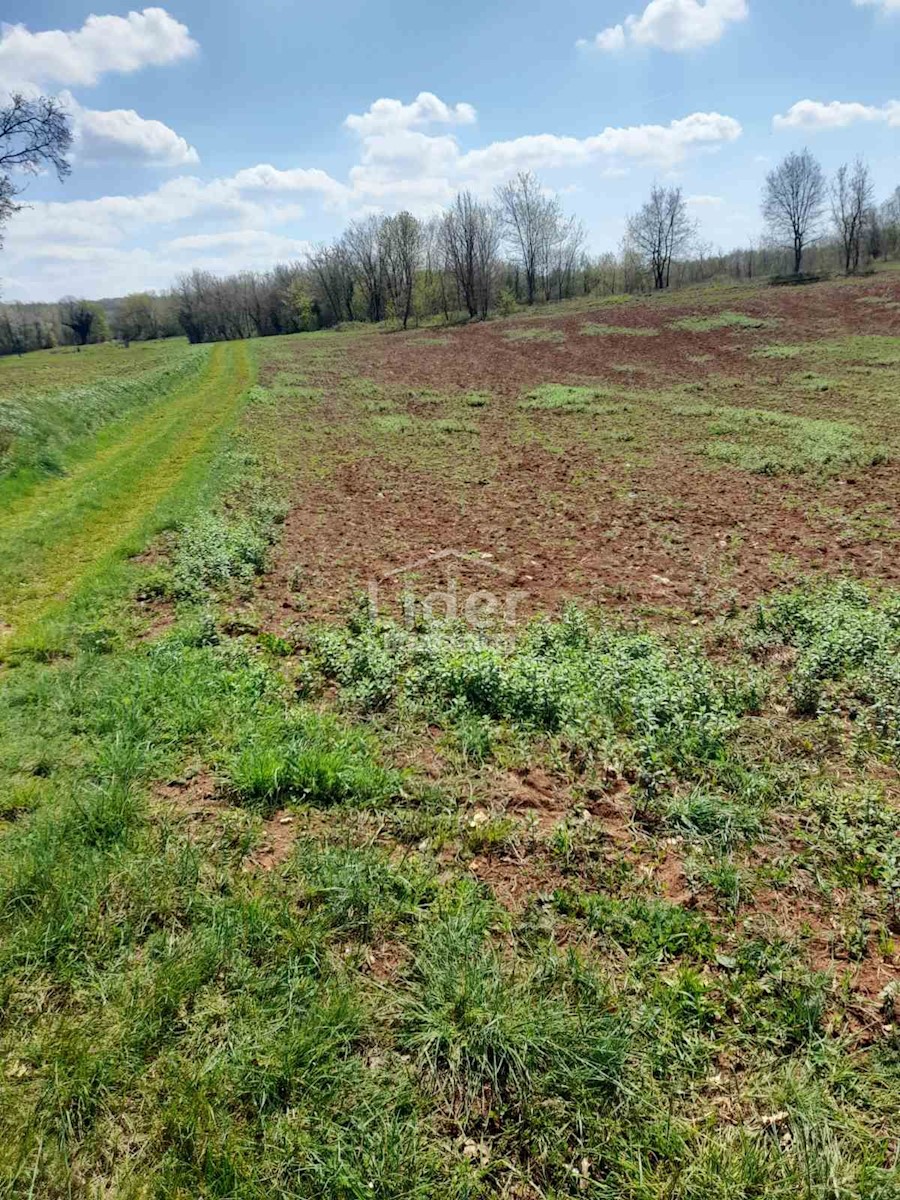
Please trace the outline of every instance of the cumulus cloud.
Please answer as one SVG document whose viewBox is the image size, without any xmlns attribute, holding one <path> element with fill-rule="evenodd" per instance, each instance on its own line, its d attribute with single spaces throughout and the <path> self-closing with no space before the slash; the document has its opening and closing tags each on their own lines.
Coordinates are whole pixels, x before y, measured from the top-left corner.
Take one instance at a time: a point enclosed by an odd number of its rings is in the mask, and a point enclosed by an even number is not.
<svg viewBox="0 0 900 1200">
<path fill-rule="evenodd" d="M 233 184 L 238 191 L 254 194 L 311 193 L 320 195 L 330 207 L 349 199 L 349 189 L 319 168 L 301 168 L 279 169 L 269 164 L 259 164 L 239 171 L 233 176 Z"/>
<path fill-rule="evenodd" d="M 730 24 L 745 20 L 749 14 L 747 0 L 652 0 L 640 15 L 631 14 L 621 23 L 604 29 L 592 39 L 582 39 L 577 45 L 611 53 L 621 52 L 631 45 L 652 47 L 671 52 L 682 52 L 713 44 L 722 38 Z"/>
<path fill-rule="evenodd" d="M 735 119 L 715 113 L 696 113 L 665 125 L 608 127 L 596 135 L 582 138 L 546 133 L 499 141 L 464 153 L 454 133 L 442 131 L 426 132 L 421 126 L 471 125 L 478 116 L 469 104 L 448 105 L 430 93 L 422 93 L 410 104 L 384 99 L 376 101 L 364 115 L 348 117 L 344 125 L 360 136 L 360 161 L 350 169 L 344 201 L 374 207 L 407 207 L 422 214 L 442 207 L 461 186 L 485 194 L 498 182 L 519 170 L 552 170 L 602 164 L 608 173 L 622 174 L 624 163 L 635 162 L 670 168 L 692 151 L 714 149 L 738 138 L 743 130 Z"/>
<path fill-rule="evenodd" d="M 344 123 L 347 128 L 362 136 L 385 134 L 431 124 L 456 125 L 474 124 L 477 112 L 470 104 L 460 103 L 450 107 L 431 92 L 421 92 L 409 105 L 395 99 L 383 98 L 376 100 L 364 114 L 349 114 Z"/>
<path fill-rule="evenodd" d="M 58 202 L 36 202 L 13 218 L 8 228 L 5 268 L 13 280 L 29 276 L 29 261 L 43 264 L 30 274 L 43 295 L 71 291 L 71 262 L 88 262 L 92 252 L 112 270 L 122 268 L 122 281 L 110 275 L 95 294 L 120 292 L 146 259 L 128 247 L 157 239 L 160 263 L 174 263 L 168 279 L 197 259 L 216 269 L 233 269 L 235 263 L 261 266 L 300 254 L 301 242 L 282 231 L 303 214 L 298 200 L 338 211 L 342 220 L 360 212 L 406 208 L 423 215 L 437 210 L 462 187 L 487 195 L 496 184 L 519 170 L 545 171 L 594 167 L 605 176 L 617 176 L 636 164 L 669 170 L 692 154 L 710 152 L 735 141 L 743 132 L 736 119 L 716 113 L 695 113 L 665 125 L 611 126 L 588 138 L 540 133 L 464 150 L 449 127 L 474 124 L 476 112 L 469 104 L 450 105 L 424 92 L 408 105 L 398 100 L 379 100 L 366 112 L 344 123 L 358 141 L 356 160 L 343 182 L 317 167 L 256 164 L 228 176 L 206 181 L 183 174 L 143 193 Z M 117 113 L 88 116 L 98 130 L 138 139 L 150 132 Z M 159 134 L 159 154 L 190 155 L 192 149 L 170 130 Z M 144 286 L 154 286 L 160 271 L 157 261 Z M 52 261 L 58 262 L 54 285 L 49 284 Z M 100 279 L 99 268 L 92 267 L 86 280 Z M 87 281 L 78 290 L 90 292 Z"/>
<path fill-rule="evenodd" d="M 733 118 L 716 113 L 695 113 L 664 126 L 653 124 L 624 127 L 607 127 L 600 134 L 581 139 L 547 134 L 531 136 L 496 143 L 462 156 L 460 165 L 464 173 L 505 176 L 523 168 L 536 170 L 585 165 L 604 159 L 626 159 L 662 167 L 670 167 L 681 161 L 693 150 L 713 149 L 734 141 L 741 136 L 742 126 Z"/>
<path fill-rule="evenodd" d="M 131 108 L 101 111 L 83 107 L 67 87 L 93 87 L 105 73 L 129 74 L 149 66 L 167 65 L 192 56 L 199 49 L 186 27 L 161 8 L 147 8 L 140 12 L 130 12 L 126 17 L 90 15 L 80 29 L 31 32 L 23 25 L 0 25 L 0 97 L 16 90 L 30 96 L 68 84 L 59 95 L 71 115 L 74 138 L 74 157 L 82 164 L 98 165 L 113 161 L 164 167 L 182 167 L 199 162 L 196 149 L 163 122 L 142 117 Z"/>
<path fill-rule="evenodd" d="M 149 166 L 180 167 L 199 163 L 199 156 L 195 148 L 168 126 L 157 120 L 142 118 L 133 110 L 120 109 L 103 111 L 84 108 L 71 97 L 67 97 L 67 106 L 71 114 L 75 141 L 74 156 L 79 162 L 95 165 L 111 162 L 129 162 Z"/>
<path fill-rule="evenodd" d="M 21 85 L 48 86 L 93 86 L 105 72 L 130 73 L 147 66 L 169 64 L 192 56 L 198 49 L 187 28 L 161 8 L 151 7 L 139 12 L 132 11 L 125 17 L 110 15 L 88 17 L 81 28 L 73 31 L 53 30 L 32 33 L 22 24 L 0 26 L 0 77 L 7 88 Z"/>
<path fill-rule="evenodd" d="M 772 119 L 775 130 L 796 129 L 811 131 L 822 131 L 846 128 L 859 122 L 881 122 L 893 127 L 900 126 L 900 101 L 892 100 L 881 106 L 873 106 L 855 102 L 844 102 L 840 101 L 822 102 L 805 99 L 794 104 L 786 114 L 778 114 Z"/>
</svg>

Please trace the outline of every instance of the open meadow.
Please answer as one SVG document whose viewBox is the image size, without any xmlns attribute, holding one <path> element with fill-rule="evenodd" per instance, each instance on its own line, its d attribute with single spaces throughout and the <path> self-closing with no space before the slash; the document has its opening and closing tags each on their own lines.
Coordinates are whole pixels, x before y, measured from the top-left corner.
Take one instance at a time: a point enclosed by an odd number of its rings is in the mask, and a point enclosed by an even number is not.
<svg viewBox="0 0 900 1200">
<path fill-rule="evenodd" d="M 482 323 L 394 331 L 369 326 L 194 347 L 180 339 L 38 352 L 0 361 L 0 1196 L 46 1198 L 505 1200 L 890 1200 L 900 1192 L 900 276 L 892 271 L 790 289 L 719 284 L 646 299 L 582 299 Z"/>
</svg>

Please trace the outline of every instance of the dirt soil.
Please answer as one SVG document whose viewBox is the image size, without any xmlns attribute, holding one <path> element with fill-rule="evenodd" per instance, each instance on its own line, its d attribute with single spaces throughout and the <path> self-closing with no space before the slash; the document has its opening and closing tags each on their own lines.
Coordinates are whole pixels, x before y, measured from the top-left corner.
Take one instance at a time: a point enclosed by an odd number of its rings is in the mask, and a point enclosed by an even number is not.
<svg viewBox="0 0 900 1200">
<path fill-rule="evenodd" d="M 300 429 L 327 434 L 326 469 L 302 474 L 274 570 L 266 579 L 264 595 L 277 628 L 295 619 L 343 614 L 353 593 L 375 583 L 380 603 L 396 603 L 403 592 L 445 592 L 454 579 L 461 597 L 484 590 L 516 605 L 516 616 L 557 609 L 568 599 L 690 618 L 749 603 L 762 592 L 804 573 L 839 570 L 900 583 L 900 506 L 893 463 L 825 478 L 812 474 L 769 477 L 712 462 L 697 452 L 684 420 L 636 399 L 631 418 L 641 446 L 599 444 L 607 417 L 582 418 L 575 435 L 568 413 L 529 413 L 524 434 L 518 399 L 544 383 L 590 384 L 627 391 L 706 385 L 699 402 L 759 404 L 758 396 L 740 390 L 765 384 L 768 406 L 853 419 L 856 398 L 845 391 L 824 396 L 788 397 L 783 383 L 808 362 L 750 357 L 753 351 L 778 341 L 794 344 L 850 334 L 900 334 L 900 311 L 865 298 L 900 299 L 900 282 L 880 279 L 796 289 L 755 290 L 714 305 L 773 322 L 761 330 L 725 328 L 704 334 L 671 329 L 672 323 L 699 311 L 674 302 L 640 301 L 557 317 L 531 317 L 433 332 L 380 334 L 347 339 L 339 349 L 340 360 L 304 364 L 301 342 L 295 364 L 325 396 Z M 362 443 L 358 428 L 370 415 L 349 393 L 360 378 L 393 411 L 413 418 L 444 412 L 432 399 L 481 392 L 490 396 L 485 408 L 452 411 L 477 422 L 477 431 L 426 442 L 415 430 Z M 588 323 L 658 330 L 656 336 L 584 335 Z M 515 329 L 562 334 L 563 342 L 508 339 Z"/>
</svg>

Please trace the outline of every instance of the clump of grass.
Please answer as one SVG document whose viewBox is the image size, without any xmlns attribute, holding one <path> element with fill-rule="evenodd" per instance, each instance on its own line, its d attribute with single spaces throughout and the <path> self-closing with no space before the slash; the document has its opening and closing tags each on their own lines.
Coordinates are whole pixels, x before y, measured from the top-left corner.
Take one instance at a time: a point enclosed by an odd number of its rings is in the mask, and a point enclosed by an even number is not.
<svg viewBox="0 0 900 1200">
<path fill-rule="evenodd" d="M 536 327 L 525 327 L 506 330 L 503 335 L 506 340 L 513 342 L 540 342 L 561 343 L 565 341 L 565 335 L 561 330 Z"/>
<path fill-rule="evenodd" d="M 490 402 L 491 397 L 487 392 L 471 392 L 465 398 L 464 402 L 468 407 L 477 408 L 486 407 Z"/>
<path fill-rule="evenodd" d="M 471 422 L 455 418 L 443 418 L 433 421 L 432 425 L 435 430 L 442 433 L 451 434 L 479 434 L 478 426 Z"/>
<path fill-rule="evenodd" d="M 705 788 L 694 788 L 690 792 L 669 797 L 662 807 L 662 816 L 665 824 L 668 828 L 689 838 L 702 839 L 729 848 L 742 842 L 751 841 L 762 832 L 762 823 L 760 814 L 748 805 L 711 792 Z"/>
<path fill-rule="evenodd" d="M 790 377 L 788 383 L 798 387 L 805 391 L 809 391 L 817 393 L 823 393 L 833 389 L 836 385 L 835 380 L 813 371 L 806 371 Z"/>
<path fill-rule="evenodd" d="M 525 963 L 506 963 L 487 936 L 498 915 L 490 906 L 463 893 L 462 902 L 451 906 L 422 931 L 407 990 L 400 995 L 398 1037 L 422 1079 L 458 1116 L 478 1109 L 488 1088 L 493 1102 L 512 1126 L 539 1094 L 552 1111 L 576 1120 L 607 1108 L 621 1091 L 628 1042 L 624 1024 L 597 1003 L 601 986 L 582 977 L 580 986 L 561 968 L 542 971 Z M 535 1111 L 530 1118 L 535 1125 L 541 1118 Z"/>
<path fill-rule="evenodd" d="M 845 468 L 878 466 L 888 460 L 886 448 L 868 443 L 860 428 L 848 422 L 811 418 L 767 410 L 720 407 L 714 410 L 710 433 L 721 439 L 707 444 L 703 452 L 711 458 L 757 474 L 800 474 L 811 471 L 832 473 Z M 743 440 L 734 441 L 735 434 Z"/>
<path fill-rule="evenodd" d="M 709 924 L 700 915 L 665 901 L 648 901 L 640 899 L 621 900 L 601 894 L 587 894 L 566 889 L 554 894 L 554 904 L 562 914 L 582 919 L 594 931 L 623 949 L 654 959 L 689 958 L 707 962 L 713 957 L 714 943 Z"/>
<path fill-rule="evenodd" d="M 405 414 L 391 413 L 391 414 L 372 416 L 372 424 L 379 433 L 388 434 L 400 434 L 408 432 L 413 427 L 413 419 Z"/>
<path fill-rule="evenodd" d="M 656 328 L 612 326 L 594 323 L 586 323 L 581 328 L 581 334 L 591 336 L 658 337 L 659 332 Z"/>
<path fill-rule="evenodd" d="M 573 386 L 557 384 L 546 384 L 529 393 L 518 402 L 518 408 L 528 410 L 556 410 L 574 413 L 591 412 L 602 400 L 618 399 L 621 394 L 607 388 L 587 386 Z"/>
<path fill-rule="evenodd" d="M 775 344 L 760 349 L 753 352 L 753 357 L 778 360 L 793 359 L 801 356 L 809 348 L 803 345 Z"/>
<path fill-rule="evenodd" d="M 301 709 L 259 726 L 230 758 L 223 769 L 227 787 L 241 804 L 269 812 L 289 801 L 327 807 L 350 800 L 361 806 L 386 800 L 400 787 L 398 777 L 379 767 L 374 761 L 370 743 L 360 730 L 352 730 L 331 719 Z"/>
<path fill-rule="evenodd" d="M 400 925 L 410 925 L 428 903 L 434 900 L 438 888 L 434 873 L 416 861 L 410 860 L 400 865 L 391 863 L 387 855 L 375 848 L 338 846 L 323 846 L 311 840 L 302 840 L 298 844 L 288 867 L 288 879 L 300 887 L 299 903 L 314 920 L 326 926 L 330 934 L 360 942 L 370 942 Z"/>
<path fill-rule="evenodd" d="M 760 329 L 774 325 L 774 321 L 762 318 L 752 317 L 738 312 L 726 311 L 721 313 L 709 315 L 705 317 L 699 316 L 683 318 L 672 323 L 671 328 L 681 331 L 702 333 L 716 331 L 724 329 Z"/>
</svg>

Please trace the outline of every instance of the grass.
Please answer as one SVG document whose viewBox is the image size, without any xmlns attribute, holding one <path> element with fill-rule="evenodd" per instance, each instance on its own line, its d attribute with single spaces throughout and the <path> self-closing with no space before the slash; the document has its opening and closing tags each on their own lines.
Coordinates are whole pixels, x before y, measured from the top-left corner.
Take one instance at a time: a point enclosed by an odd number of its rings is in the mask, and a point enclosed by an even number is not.
<svg viewBox="0 0 900 1200">
<path fill-rule="evenodd" d="M 518 402 L 518 408 L 526 410 L 555 410 L 574 413 L 591 412 L 601 403 L 618 398 L 621 394 L 604 387 L 574 386 L 559 384 L 547 384 L 532 391 Z"/>
<path fill-rule="evenodd" d="M 801 344 L 774 345 L 762 348 L 755 353 L 760 357 L 777 359 L 806 357 L 848 364 L 854 363 L 890 367 L 900 364 L 900 337 L 887 335 L 857 334 L 843 337 L 819 340 Z"/>
<path fill-rule="evenodd" d="M 592 323 L 585 323 L 581 328 L 581 333 L 590 336 L 657 337 L 660 332 L 655 328 L 615 326 Z"/>
<path fill-rule="evenodd" d="M 139 343 L 126 351 L 112 344 L 84 347 L 79 354 L 72 349 L 38 352 L 28 356 L 27 364 L 6 357 L 0 367 L 0 496 L 10 499 L 44 477 L 64 472 L 80 448 L 92 453 L 95 448 L 89 439 L 94 432 L 167 394 L 180 384 L 192 380 L 201 371 L 206 351 L 199 347 L 190 347 L 181 338 L 165 342 Z"/>
<path fill-rule="evenodd" d="M 842 348 L 769 377 L 748 352 L 745 377 L 717 373 L 716 346 L 670 391 L 627 391 L 535 369 L 533 385 L 495 383 L 490 357 L 458 368 L 452 389 L 428 391 L 377 366 L 402 334 L 305 335 L 201 352 L 199 372 L 62 446 L 65 475 L 34 478 L 0 517 L 5 543 L 29 570 L 34 597 L 19 610 L 32 647 L 8 654 L 0 685 L 0 1195 L 273 1200 L 568 1198 L 635 1200 L 894 1196 L 897 1192 L 900 875 L 900 595 L 890 578 L 862 583 L 876 524 L 890 534 L 897 515 L 883 486 L 867 492 L 866 455 L 897 439 L 890 349 L 847 330 L 829 340 Z M 395 619 L 362 601 L 340 612 L 338 592 L 356 573 L 354 522 L 365 532 L 366 569 L 424 558 L 436 543 L 465 548 L 460 575 L 530 593 L 518 625 Z M 800 529 L 791 552 L 827 529 L 830 569 L 799 583 L 770 528 L 784 517 Z M 695 457 L 731 445 L 744 472 L 713 472 Z M 428 593 L 441 583 L 425 571 L 404 583 Z M 47 552 L 38 545 L 38 513 L 49 514 Z M 620 602 L 600 587 L 611 574 L 621 585 Z M 675 374 L 689 339 L 672 343 Z"/>
<path fill-rule="evenodd" d="M 166 509 L 166 498 L 183 473 L 196 468 L 205 447 L 214 447 L 216 435 L 235 416 L 250 381 L 250 366 L 245 346 L 214 346 L 203 378 L 178 387 L 173 398 L 129 423 L 92 458 L 5 511 L 0 518 L 7 549 L 0 573 L 0 613 L 12 637 L 21 644 L 38 622 L 48 625 L 55 611 L 118 557 L 127 556 L 141 539 L 175 519 Z"/>
<path fill-rule="evenodd" d="M 679 331 L 696 333 L 713 332 L 725 329 L 760 329 L 768 327 L 774 323 L 770 320 L 750 316 L 738 312 L 727 311 L 704 316 L 693 316 L 680 319 L 672 323 L 672 328 Z"/>
<path fill-rule="evenodd" d="M 717 439 L 706 444 L 703 452 L 710 458 L 761 475 L 798 474 L 813 472 L 819 474 L 880 465 L 887 461 L 889 452 L 882 446 L 873 446 L 859 427 L 849 422 L 812 418 L 765 410 L 720 407 L 710 411 L 713 418 L 708 430 Z"/>
<path fill-rule="evenodd" d="M 563 343 L 565 339 L 565 335 L 561 330 L 530 327 L 523 327 L 505 330 L 503 335 L 506 340 L 512 342 L 540 342 Z"/>
</svg>

